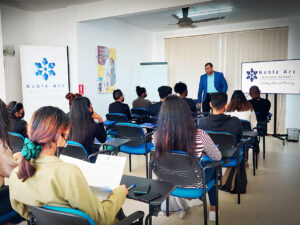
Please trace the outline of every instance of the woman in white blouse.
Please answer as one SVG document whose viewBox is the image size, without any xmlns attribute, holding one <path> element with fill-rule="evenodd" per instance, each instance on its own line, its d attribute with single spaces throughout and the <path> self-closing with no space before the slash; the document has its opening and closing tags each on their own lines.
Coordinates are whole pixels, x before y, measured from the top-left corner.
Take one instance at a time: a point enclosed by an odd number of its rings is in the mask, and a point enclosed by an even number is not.
<svg viewBox="0 0 300 225">
<path fill-rule="evenodd" d="M 228 105 L 226 107 L 226 114 L 229 115 L 237 117 L 241 120 L 245 120 L 249 121 L 251 125 L 251 129 L 255 128 L 257 125 L 257 121 L 255 112 L 252 106 L 247 100 L 244 94 L 241 90 L 235 90 Z"/>
</svg>

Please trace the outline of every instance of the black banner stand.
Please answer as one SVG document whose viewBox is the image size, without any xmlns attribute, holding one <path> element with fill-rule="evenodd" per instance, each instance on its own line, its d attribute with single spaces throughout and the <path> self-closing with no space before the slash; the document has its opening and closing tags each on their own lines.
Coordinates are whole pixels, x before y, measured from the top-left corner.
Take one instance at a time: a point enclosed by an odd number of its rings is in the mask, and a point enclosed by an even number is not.
<svg viewBox="0 0 300 225">
<path fill-rule="evenodd" d="M 275 138 L 279 139 L 283 141 L 283 145 L 285 145 L 287 134 L 277 134 L 277 94 L 274 94 L 274 125 L 273 129 L 274 127 L 273 135 L 271 135 Z"/>
</svg>

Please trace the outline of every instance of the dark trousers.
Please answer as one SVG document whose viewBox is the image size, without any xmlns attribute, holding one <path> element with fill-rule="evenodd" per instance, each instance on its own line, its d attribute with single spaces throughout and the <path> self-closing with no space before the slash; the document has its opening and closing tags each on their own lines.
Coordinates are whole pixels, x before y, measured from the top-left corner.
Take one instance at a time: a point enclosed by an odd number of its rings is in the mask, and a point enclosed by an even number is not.
<svg viewBox="0 0 300 225">
<path fill-rule="evenodd" d="M 208 193 L 210 204 L 210 206 L 216 206 L 216 191 L 215 187 L 212 187 L 210 191 Z M 212 180 L 215 179 L 215 170 L 217 169 L 213 168 L 209 168 L 207 169 L 206 170 L 206 183 L 208 183 Z"/>
<path fill-rule="evenodd" d="M 212 94 L 211 93 L 207 93 L 205 101 L 202 103 L 202 112 L 210 112 L 211 108 L 209 104 L 210 103 Z"/>
</svg>

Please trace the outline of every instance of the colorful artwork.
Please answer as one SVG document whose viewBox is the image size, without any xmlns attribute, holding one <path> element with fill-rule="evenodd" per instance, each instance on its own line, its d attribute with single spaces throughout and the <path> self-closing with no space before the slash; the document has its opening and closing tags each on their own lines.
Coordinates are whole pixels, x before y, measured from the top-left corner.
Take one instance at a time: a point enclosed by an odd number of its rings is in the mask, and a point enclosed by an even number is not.
<svg viewBox="0 0 300 225">
<path fill-rule="evenodd" d="M 112 93 L 115 88 L 116 80 L 115 66 L 116 62 L 116 49 L 114 48 L 110 48 L 103 46 L 98 46 L 98 88 L 99 94 L 102 93 Z"/>
</svg>

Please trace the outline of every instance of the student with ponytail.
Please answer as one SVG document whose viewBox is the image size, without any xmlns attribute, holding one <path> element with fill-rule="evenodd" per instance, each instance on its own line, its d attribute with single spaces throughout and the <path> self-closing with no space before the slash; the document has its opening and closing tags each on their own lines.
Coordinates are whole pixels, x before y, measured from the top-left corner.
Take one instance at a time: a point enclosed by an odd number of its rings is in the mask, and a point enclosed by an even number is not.
<svg viewBox="0 0 300 225">
<path fill-rule="evenodd" d="M 132 104 L 133 108 L 149 108 L 151 104 L 151 102 L 149 100 L 145 99 L 147 97 L 147 93 L 145 88 L 143 87 L 137 86 L 136 88 L 136 92 L 138 96 L 138 98 L 134 100 Z"/>
<path fill-rule="evenodd" d="M 55 206 L 68 207 L 78 209 L 88 214 L 94 220 L 96 224 L 113 224 L 117 221 L 116 216 L 122 212 L 121 207 L 125 200 L 127 193 L 126 187 L 123 185 L 113 190 L 106 200 L 100 201 L 97 196 L 93 194 L 84 176 L 79 168 L 75 165 L 62 162 L 55 154 L 58 148 L 66 146 L 70 127 L 69 117 L 61 110 L 57 108 L 48 106 L 41 108 L 35 112 L 30 122 L 28 132 L 29 138 L 25 140 L 22 152 L 22 158 L 19 167 L 15 168 L 12 173 L 10 179 L 10 198 L 12 207 L 16 211 L 23 217 L 29 219 L 29 212 L 27 205 L 32 206 L 55 205 Z"/>
</svg>

